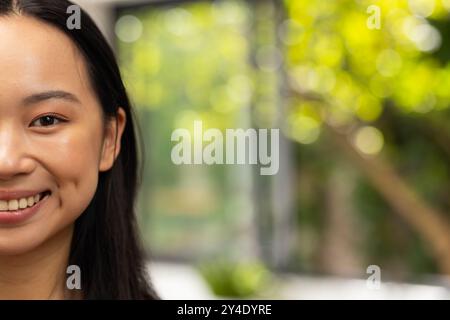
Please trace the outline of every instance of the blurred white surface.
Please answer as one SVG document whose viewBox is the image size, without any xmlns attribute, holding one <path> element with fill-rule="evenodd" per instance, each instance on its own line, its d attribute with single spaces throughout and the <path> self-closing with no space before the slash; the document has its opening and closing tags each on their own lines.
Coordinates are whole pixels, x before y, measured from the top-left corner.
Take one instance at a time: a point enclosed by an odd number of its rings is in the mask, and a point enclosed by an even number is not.
<svg viewBox="0 0 450 320">
<path fill-rule="evenodd" d="M 433 300 L 450 299 L 450 291 L 443 287 L 424 285 L 382 282 L 379 289 L 372 289 L 367 286 L 366 280 L 354 279 L 316 278 L 289 276 L 282 280 L 283 285 L 280 291 L 283 299 L 316 299 L 333 300 L 337 299 L 350 300 L 360 299 L 363 300 L 393 300 L 397 299 L 406 300 Z"/>
<path fill-rule="evenodd" d="M 280 275 L 272 296 L 267 296 L 267 299 L 278 299 L 313 300 L 318 299 L 331 300 L 340 299 L 347 300 L 360 299 L 364 300 L 393 299 L 418 300 L 418 299 L 433 300 L 450 299 L 450 290 L 444 287 L 425 285 L 393 283 L 382 283 L 379 289 L 375 290 L 367 287 L 366 280 L 333 278 L 329 277 L 319 278 L 291 275 Z M 155 262 L 149 265 L 152 282 L 162 299 L 170 300 L 174 299 L 191 300 L 217 299 L 199 273 L 191 266 L 187 265 Z"/>
<path fill-rule="evenodd" d="M 207 284 L 196 270 L 192 267 L 187 265 L 163 263 L 153 263 L 149 266 L 151 279 L 156 291 L 162 299 L 169 300 L 175 300 L 179 299 L 186 300 L 195 300 L 214 299 L 215 297 L 208 288 Z"/>
</svg>

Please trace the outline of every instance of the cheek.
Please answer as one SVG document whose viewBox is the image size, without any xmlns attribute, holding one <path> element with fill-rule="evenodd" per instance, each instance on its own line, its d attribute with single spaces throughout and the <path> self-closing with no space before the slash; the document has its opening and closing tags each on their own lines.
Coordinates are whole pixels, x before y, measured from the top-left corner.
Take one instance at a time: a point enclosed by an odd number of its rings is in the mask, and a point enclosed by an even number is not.
<svg viewBox="0 0 450 320">
<path fill-rule="evenodd" d="M 71 220 L 78 217 L 88 206 L 94 195 L 97 187 L 98 179 L 101 142 L 101 136 L 100 131 L 93 128 L 75 128 L 68 129 L 51 139 L 51 143 L 46 150 L 49 150 L 41 160 L 54 182 L 53 189 L 53 196 L 61 213 L 61 217 Z M 46 140 L 46 144 L 50 142 Z"/>
</svg>

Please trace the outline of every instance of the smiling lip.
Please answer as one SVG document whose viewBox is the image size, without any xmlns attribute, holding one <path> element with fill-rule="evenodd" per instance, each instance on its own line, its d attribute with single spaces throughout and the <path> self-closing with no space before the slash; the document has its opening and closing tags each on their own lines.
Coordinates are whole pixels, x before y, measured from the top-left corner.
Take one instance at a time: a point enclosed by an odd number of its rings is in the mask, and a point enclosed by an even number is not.
<svg viewBox="0 0 450 320">
<path fill-rule="evenodd" d="M 10 200 L 24 198 L 28 198 L 28 197 L 36 195 L 45 191 L 45 190 L 18 190 L 0 190 L 0 200 L 6 200 L 4 201 Z"/>
<path fill-rule="evenodd" d="M 0 211 L 0 225 L 4 224 L 5 225 L 9 225 L 18 224 L 25 221 L 35 215 L 39 210 L 46 202 L 50 196 L 50 192 L 46 192 L 44 197 L 40 201 L 36 203 L 31 207 L 29 207 L 12 211 Z M 0 192 L 0 197 L 3 201 L 2 195 Z M 11 198 L 14 199 L 16 198 Z"/>
</svg>

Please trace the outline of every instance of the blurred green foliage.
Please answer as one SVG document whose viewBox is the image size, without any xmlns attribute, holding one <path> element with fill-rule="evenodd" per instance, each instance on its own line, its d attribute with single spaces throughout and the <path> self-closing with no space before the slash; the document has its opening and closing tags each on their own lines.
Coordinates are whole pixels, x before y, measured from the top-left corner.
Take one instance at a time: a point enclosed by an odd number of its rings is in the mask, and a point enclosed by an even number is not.
<svg viewBox="0 0 450 320">
<path fill-rule="evenodd" d="M 245 168 L 224 166 L 175 166 L 170 158 L 172 146 L 171 135 L 173 130 L 179 128 L 193 129 L 193 120 L 202 120 L 204 130 L 211 128 L 225 129 L 234 127 L 242 122 L 242 112 L 250 107 L 253 90 L 253 72 L 248 60 L 251 51 L 248 36 L 251 14 L 247 5 L 239 1 L 225 1 L 213 5 L 206 1 L 197 1 L 178 5 L 163 5 L 142 9 L 126 9 L 120 12 L 116 30 L 124 39 L 118 39 L 119 60 L 126 84 L 137 110 L 146 146 L 146 167 L 139 205 L 141 216 L 141 223 L 146 242 L 152 244 L 152 250 L 156 255 L 168 257 L 200 258 L 215 253 L 219 249 L 229 252 L 239 245 L 241 224 L 249 219 L 251 200 L 247 198 Z M 120 23 L 121 19 L 130 15 L 139 19 L 135 24 Z M 127 41 L 127 37 L 142 30 L 136 41 Z M 230 241 L 230 235 L 235 235 L 235 241 Z"/>
<path fill-rule="evenodd" d="M 262 295 L 271 279 L 270 272 L 263 263 L 255 261 L 253 262 L 234 262 L 230 260 L 225 260 L 222 258 L 209 262 L 205 262 L 198 266 L 200 272 L 216 295 L 224 297 L 255 298 Z"/>
<path fill-rule="evenodd" d="M 450 53 L 450 7 L 448 1 L 356 1 L 352 0 L 332 1 L 305 1 L 285 0 L 287 18 L 281 27 L 281 38 L 286 50 L 286 71 L 290 93 L 288 100 L 289 108 L 285 120 L 286 133 L 298 143 L 296 161 L 301 181 L 298 207 L 301 239 L 309 243 L 309 250 L 303 249 L 296 264 L 298 268 L 314 272 L 320 269 L 321 260 L 316 256 L 324 244 L 327 210 L 321 200 L 327 197 L 326 187 L 334 171 L 341 170 L 348 160 L 336 155 L 330 158 L 330 141 L 320 135 L 325 125 L 349 132 L 358 151 L 374 150 L 373 155 L 380 154 L 392 164 L 407 184 L 430 204 L 449 214 L 450 148 Z M 437 272 L 436 263 L 430 255 L 428 247 L 373 188 L 363 176 L 350 175 L 345 182 L 353 188 L 350 209 L 355 212 L 360 238 L 355 247 L 366 264 L 377 263 L 395 277 Z M 367 23 L 372 14 L 366 9 L 375 4 L 380 10 L 380 29 L 369 29 Z M 375 135 L 358 135 L 358 128 L 370 128 Z"/>
<path fill-rule="evenodd" d="M 293 90 L 290 115 L 287 120 L 288 129 L 292 137 L 302 143 L 312 143 L 318 138 L 317 129 L 325 122 L 336 125 L 342 125 L 354 122 L 372 123 L 381 117 L 387 101 L 403 114 L 428 117 L 430 112 L 439 116 L 441 111 L 449 107 L 450 95 L 450 67 L 448 51 L 449 13 L 441 1 L 428 0 L 398 1 L 387 0 L 374 2 L 365 0 L 322 1 L 318 0 L 302 1 L 285 1 L 288 19 L 283 24 L 282 40 L 287 47 L 287 71 L 290 85 Z M 370 29 L 367 24 L 371 14 L 367 13 L 367 8 L 374 4 L 380 9 L 380 29 Z M 433 10 L 430 15 L 430 9 L 425 12 L 426 18 L 420 15 L 431 5 Z M 410 3 L 424 3 L 414 7 Z"/>
<path fill-rule="evenodd" d="M 147 163 L 140 203 L 141 223 L 147 242 L 155 253 L 172 257 L 203 258 L 222 252 L 224 256 L 237 251 L 246 256 L 243 243 L 250 232 L 252 199 L 244 172 L 228 167 L 175 167 L 170 160 L 170 134 L 176 128 L 192 129 L 193 120 L 202 119 L 205 128 L 280 127 L 292 144 L 294 168 L 290 174 L 295 178 L 295 209 L 298 235 L 286 268 L 314 273 L 334 272 L 323 258 L 330 246 L 329 235 L 336 226 L 330 223 L 330 199 L 347 187 L 351 191 L 336 209 L 351 217 L 354 224 L 350 232 L 357 240 L 342 240 L 352 243 L 348 251 L 359 259 L 360 275 L 368 264 L 379 264 L 386 273 L 399 277 L 438 272 L 435 260 L 431 257 L 426 243 L 398 215 L 351 162 L 336 151 L 324 132 L 327 127 L 346 132 L 356 149 L 367 157 L 382 156 L 396 169 L 399 176 L 428 203 L 448 215 L 450 204 L 450 6 L 449 0 L 349 0 L 329 1 L 317 0 L 251 1 L 186 1 L 178 5 L 160 5 L 121 10 L 119 16 L 134 15 L 142 24 L 142 34 L 137 41 L 118 41 L 119 58 L 128 89 L 137 108 L 146 144 Z M 246 296 L 257 292 L 260 266 L 240 269 L 237 265 L 219 263 L 216 267 L 202 270 L 217 294 Z M 372 14 L 367 8 L 375 4 L 380 9 L 380 29 L 370 29 L 367 24 Z M 270 183 L 254 176 L 253 185 L 270 189 Z M 134 28 L 128 24 L 122 34 L 132 34 Z M 270 208 L 265 196 L 260 207 Z"/>
</svg>

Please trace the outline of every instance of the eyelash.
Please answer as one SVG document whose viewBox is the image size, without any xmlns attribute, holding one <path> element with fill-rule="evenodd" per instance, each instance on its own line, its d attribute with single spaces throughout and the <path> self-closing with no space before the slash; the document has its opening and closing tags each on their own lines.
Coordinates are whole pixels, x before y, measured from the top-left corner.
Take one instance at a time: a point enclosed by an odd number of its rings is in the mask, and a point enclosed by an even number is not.
<svg viewBox="0 0 450 320">
<path fill-rule="evenodd" d="M 44 127 L 42 128 L 52 127 L 58 124 L 62 123 L 67 122 L 67 120 L 58 115 L 53 113 L 48 113 L 50 114 L 46 114 L 42 115 L 35 119 L 31 122 L 31 126 L 36 127 L 36 126 L 33 126 L 33 123 L 42 119 L 42 118 L 49 117 L 57 120 L 59 123 L 48 125 L 37 125 L 38 128 L 39 127 Z"/>
</svg>

